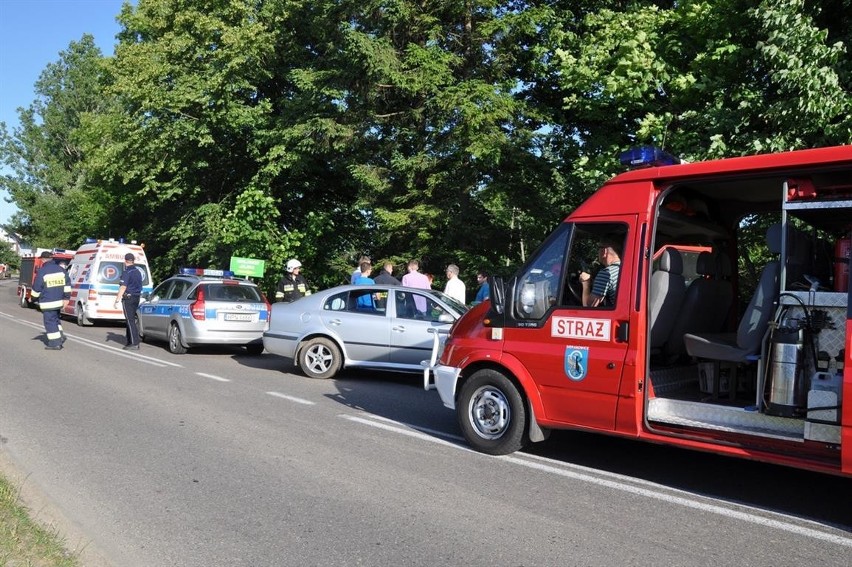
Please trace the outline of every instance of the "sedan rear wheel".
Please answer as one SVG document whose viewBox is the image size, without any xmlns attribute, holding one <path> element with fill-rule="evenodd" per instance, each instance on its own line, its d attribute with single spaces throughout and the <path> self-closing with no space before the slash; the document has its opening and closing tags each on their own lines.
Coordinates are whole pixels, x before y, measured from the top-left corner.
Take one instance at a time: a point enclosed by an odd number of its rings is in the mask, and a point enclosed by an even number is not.
<svg viewBox="0 0 852 567">
<path fill-rule="evenodd" d="M 309 340 L 299 351 L 299 364 L 304 373 L 310 378 L 321 379 L 327 379 L 333 377 L 339 370 L 342 364 L 342 356 L 340 350 L 334 342 L 328 339 L 320 337 Z"/>
<path fill-rule="evenodd" d="M 183 354 L 187 352 L 187 348 L 182 343 L 182 337 L 180 329 L 176 323 L 172 323 L 169 330 L 168 340 L 169 350 L 174 354 Z"/>
</svg>

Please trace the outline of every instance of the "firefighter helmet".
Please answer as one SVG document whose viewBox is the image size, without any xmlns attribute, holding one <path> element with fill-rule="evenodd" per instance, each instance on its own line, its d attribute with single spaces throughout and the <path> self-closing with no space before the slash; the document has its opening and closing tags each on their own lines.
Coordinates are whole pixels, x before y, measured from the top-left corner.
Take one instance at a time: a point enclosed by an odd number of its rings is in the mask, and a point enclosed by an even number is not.
<svg viewBox="0 0 852 567">
<path fill-rule="evenodd" d="M 286 266 L 286 270 L 288 273 L 292 273 L 295 269 L 300 268 L 302 266 L 301 262 L 295 259 L 292 259 L 287 262 Z"/>
</svg>

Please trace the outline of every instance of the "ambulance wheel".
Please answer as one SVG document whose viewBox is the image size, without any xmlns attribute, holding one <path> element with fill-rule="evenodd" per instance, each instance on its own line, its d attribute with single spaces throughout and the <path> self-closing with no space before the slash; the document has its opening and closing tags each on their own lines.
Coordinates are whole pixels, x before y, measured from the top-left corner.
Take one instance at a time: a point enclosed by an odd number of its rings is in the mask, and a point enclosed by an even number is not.
<svg viewBox="0 0 852 567">
<path fill-rule="evenodd" d="M 342 356 L 340 351 L 334 342 L 327 338 L 319 337 L 310 340 L 300 349 L 298 355 L 299 365 L 302 370 L 308 377 L 318 379 L 328 379 L 334 376 L 339 370 L 342 364 Z"/>
<path fill-rule="evenodd" d="M 170 352 L 174 354 L 183 354 L 187 352 L 187 348 L 182 343 L 182 337 L 180 329 L 176 323 L 172 323 L 170 327 L 168 338 L 168 344 Z"/>
<path fill-rule="evenodd" d="M 91 326 L 92 322 L 89 320 L 85 314 L 82 304 L 78 303 L 76 306 L 76 319 L 77 325 L 82 327 L 85 326 Z"/>
<path fill-rule="evenodd" d="M 528 439 L 526 431 L 527 412 L 524 401 L 516 385 L 500 372 L 488 368 L 475 372 L 463 385 L 457 403 L 457 409 L 460 426 L 467 441 L 475 450 L 492 455 L 506 455 L 519 450 L 527 444 Z"/>
</svg>

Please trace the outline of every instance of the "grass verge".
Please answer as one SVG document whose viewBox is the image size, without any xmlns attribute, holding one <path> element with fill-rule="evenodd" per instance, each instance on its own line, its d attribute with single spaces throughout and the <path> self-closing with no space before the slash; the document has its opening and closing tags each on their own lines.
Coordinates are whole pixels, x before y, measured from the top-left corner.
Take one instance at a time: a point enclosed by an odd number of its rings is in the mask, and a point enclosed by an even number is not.
<svg viewBox="0 0 852 567">
<path fill-rule="evenodd" d="M 53 527 L 43 525 L 32 519 L 28 510 L 19 499 L 20 491 L 5 478 L 0 475 L 0 565 L 7 567 L 81 567 L 78 557 L 68 552 L 63 539 Z"/>
</svg>

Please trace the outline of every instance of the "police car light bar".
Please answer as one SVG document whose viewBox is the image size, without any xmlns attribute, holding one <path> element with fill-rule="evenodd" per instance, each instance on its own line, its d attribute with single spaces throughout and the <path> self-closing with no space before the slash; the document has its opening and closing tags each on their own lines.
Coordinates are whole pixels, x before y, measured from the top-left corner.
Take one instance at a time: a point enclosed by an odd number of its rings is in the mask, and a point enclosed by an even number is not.
<svg viewBox="0 0 852 567">
<path fill-rule="evenodd" d="M 681 163 L 679 159 L 660 149 L 652 146 L 641 146 L 622 152 L 619 157 L 621 164 L 633 168 L 654 167 L 658 166 L 675 165 Z"/>
<path fill-rule="evenodd" d="M 191 268 L 182 267 L 179 271 L 179 275 L 193 275 L 198 276 L 221 277 L 225 277 L 230 278 L 234 276 L 233 271 L 227 270 L 213 269 Z"/>
</svg>

